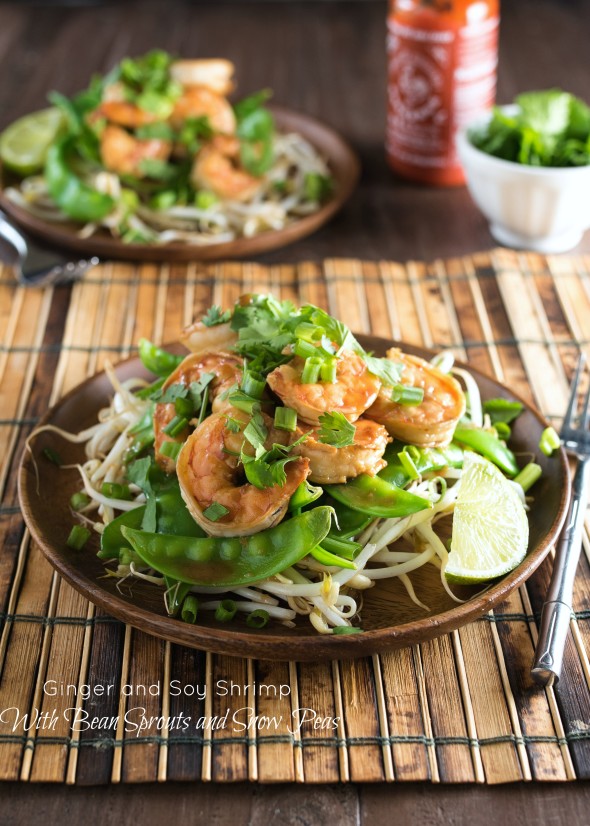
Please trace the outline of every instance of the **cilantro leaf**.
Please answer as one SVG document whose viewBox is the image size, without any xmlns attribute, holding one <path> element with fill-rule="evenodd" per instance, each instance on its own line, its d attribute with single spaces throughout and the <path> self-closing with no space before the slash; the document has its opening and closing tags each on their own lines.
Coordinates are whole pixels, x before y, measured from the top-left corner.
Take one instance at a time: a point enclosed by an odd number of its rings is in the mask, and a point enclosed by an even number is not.
<svg viewBox="0 0 590 826">
<path fill-rule="evenodd" d="M 231 310 L 222 311 L 218 305 L 213 305 L 208 309 L 207 313 L 203 316 L 202 321 L 205 326 L 210 327 L 224 323 L 230 320 L 231 316 Z"/>
<path fill-rule="evenodd" d="M 353 444 L 356 431 L 356 426 L 347 420 L 343 413 L 338 411 L 334 411 L 323 414 L 319 417 L 320 428 L 318 438 L 319 442 L 338 448 L 342 448 Z"/>
<path fill-rule="evenodd" d="M 394 386 L 398 383 L 402 373 L 403 366 L 386 358 L 379 358 L 366 355 L 363 359 L 367 365 L 369 372 L 381 379 L 382 383 L 387 386 Z"/>
<path fill-rule="evenodd" d="M 188 395 L 189 389 L 187 386 L 180 383 L 174 383 L 165 390 L 159 398 L 159 403 L 174 403 L 177 398 L 184 398 Z"/>
</svg>

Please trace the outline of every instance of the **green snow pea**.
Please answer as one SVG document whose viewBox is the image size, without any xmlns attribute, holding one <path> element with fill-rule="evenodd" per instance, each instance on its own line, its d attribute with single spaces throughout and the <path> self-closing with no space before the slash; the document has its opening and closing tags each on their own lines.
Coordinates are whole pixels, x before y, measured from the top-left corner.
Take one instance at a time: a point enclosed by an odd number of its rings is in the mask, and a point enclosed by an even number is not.
<svg viewBox="0 0 590 826">
<path fill-rule="evenodd" d="M 351 508 L 373 516 L 385 518 L 403 517 L 433 506 L 429 500 L 411 493 L 395 486 L 378 476 L 373 477 L 366 474 L 362 474 L 344 484 L 326 486 L 327 491 L 336 500 Z"/>
<path fill-rule="evenodd" d="M 155 491 L 156 505 L 157 530 L 159 534 L 173 534 L 197 538 L 206 536 L 204 532 L 194 520 L 187 508 L 181 496 L 176 477 L 171 477 Z M 132 544 L 123 536 L 122 528 L 140 529 L 146 507 L 144 505 L 123 513 L 106 526 L 101 537 L 101 546 L 98 556 L 102 559 L 118 558 L 122 549 L 132 550 Z"/>
<path fill-rule="evenodd" d="M 345 540 L 358 535 L 374 520 L 375 516 L 355 510 L 336 500 L 324 493 L 324 495 L 320 501 L 324 504 L 332 507 L 336 516 L 335 521 L 338 525 L 333 525 L 330 531 L 330 535 L 337 539 Z"/>
<path fill-rule="evenodd" d="M 151 342 L 144 338 L 139 339 L 139 356 L 144 366 L 154 374 L 165 377 L 171 374 L 179 365 L 184 360 L 184 356 L 172 354 L 158 347 Z"/>
<path fill-rule="evenodd" d="M 448 466 L 461 467 L 463 462 L 463 450 L 457 445 L 452 444 L 443 449 L 429 448 L 418 448 L 414 447 L 410 456 L 418 473 L 422 475 L 429 472 L 438 471 Z M 398 454 L 408 446 L 404 443 L 396 440 L 387 447 L 383 458 L 387 461 L 387 466 L 378 473 L 379 477 L 398 487 L 405 487 L 411 479 L 410 475 L 400 460 Z"/>
<path fill-rule="evenodd" d="M 490 432 L 467 426 L 457 425 L 452 439 L 461 445 L 469 448 L 493 462 L 508 476 L 513 477 L 517 475 L 519 470 L 514 454 L 508 447 Z"/>
<path fill-rule="evenodd" d="M 98 191 L 82 181 L 69 166 L 68 157 L 73 145 L 73 137 L 68 137 L 56 143 L 49 148 L 45 164 L 45 177 L 48 189 L 52 197 L 63 212 L 74 220 L 87 222 L 100 220 L 113 210 L 116 201 L 109 195 Z"/>
<path fill-rule="evenodd" d="M 332 511 L 327 507 L 317 507 L 260 533 L 243 537 L 215 537 L 197 538 L 189 536 L 172 536 L 149 533 L 128 527 L 122 527 L 122 533 L 145 563 L 164 575 L 186 583 L 224 587 L 246 585 L 271 576 L 295 564 L 320 543 L 329 531 Z"/>
</svg>

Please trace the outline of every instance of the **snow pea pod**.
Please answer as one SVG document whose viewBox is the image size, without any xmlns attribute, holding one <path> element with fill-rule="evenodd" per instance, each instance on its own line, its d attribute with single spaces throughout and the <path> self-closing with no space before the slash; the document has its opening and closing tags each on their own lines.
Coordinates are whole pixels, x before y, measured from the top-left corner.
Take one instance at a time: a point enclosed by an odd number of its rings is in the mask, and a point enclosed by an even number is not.
<svg viewBox="0 0 590 826">
<path fill-rule="evenodd" d="M 72 148 L 73 139 L 69 137 L 54 144 L 49 148 L 45 165 L 45 177 L 48 189 L 52 197 L 63 212 L 73 219 L 84 222 L 101 220 L 115 207 L 115 201 L 110 195 L 102 193 L 88 185 L 73 172 L 68 163 L 68 155 Z"/>
<path fill-rule="evenodd" d="M 228 587 L 249 584 L 273 575 L 295 564 L 320 543 L 329 531 L 331 518 L 331 508 L 318 507 L 285 521 L 274 527 L 253 535 L 244 537 L 211 537 L 201 538 L 155 534 L 122 526 L 122 533 L 145 563 L 164 575 L 186 583 L 210 586 Z"/>
<path fill-rule="evenodd" d="M 432 507 L 432 503 L 428 499 L 418 496 L 393 485 L 378 476 L 370 476 L 366 474 L 362 474 L 344 484 L 326 486 L 327 490 L 332 497 L 350 508 L 375 516 L 385 518 L 403 517 L 422 510 Z"/>
<path fill-rule="evenodd" d="M 461 467 L 463 462 L 463 450 L 457 445 L 450 444 L 446 449 L 428 448 L 413 448 L 411 458 L 416 469 L 420 475 L 430 472 L 436 472 L 448 466 Z M 391 484 L 404 488 L 412 478 L 400 460 L 398 454 L 408 446 L 404 443 L 396 440 L 388 446 L 383 457 L 387 462 L 387 466 L 379 472 L 378 476 Z"/>
<path fill-rule="evenodd" d="M 187 508 L 181 496 L 176 477 L 171 477 L 169 481 L 155 491 L 157 522 L 157 532 L 163 535 L 174 534 L 196 538 L 205 536 L 204 532 L 194 520 Z M 140 530 L 146 507 L 144 505 L 123 513 L 106 526 L 101 536 L 101 546 L 98 556 L 102 559 L 109 559 L 118 558 L 122 549 L 132 550 L 132 545 L 121 532 L 124 527 Z"/>
<path fill-rule="evenodd" d="M 506 445 L 491 433 L 480 429 L 458 425 L 452 438 L 461 445 L 469 448 L 493 462 L 509 477 L 515 477 L 519 471 L 514 454 Z"/>
<path fill-rule="evenodd" d="M 332 507 L 335 513 L 335 521 L 337 524 L 332 526 L 329 534 L 337 539 L 344 540 L 357 536 L 374 520 L 374 516 L 350 508 L 341 502 L 336 500 L 324 493 L 324 495 L 320 501 L 324 504 Z"/>
<path fill-rule="evenodd" d="M 172 354 L 158 347 L 144 337 L 139 340 L 139 356 L 144 366 L 153 373 L 159 376 L 167 376 L 174 371 L 184 359 L 184 356 Z"/>
</svg>

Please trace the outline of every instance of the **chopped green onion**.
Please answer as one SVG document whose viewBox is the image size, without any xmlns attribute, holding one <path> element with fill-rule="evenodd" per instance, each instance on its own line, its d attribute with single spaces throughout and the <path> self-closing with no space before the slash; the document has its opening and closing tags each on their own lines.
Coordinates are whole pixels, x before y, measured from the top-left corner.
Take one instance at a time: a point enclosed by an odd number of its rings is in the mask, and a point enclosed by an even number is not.
<svg viewBox="0 0 590 826">
<path fill-rule="evenodd" d="M 405 449 L 400 452 L 397 455 L 401 465 L 408 475 L 410 480 L 415 480 L 420 478 L 420 474 L 409 452 Z"/>
<path fill-rule="evenodd" d="M 310 551 L 310 555 L 323 565 L 332 566 L 336 566 L 347 569 L 356 570 L 356 565 L 351 561 L 327 551 L 320 546 L 317 546 Z"/>
<path fill-rule="evenodd" d="M 246 621 L 246 626 L 259 629 L 267 626 L 270 616 L 267 610 L 261 609 L 256 609 L 247 616 Z"/>
<path fill-rule="evenodd" d="M 203 516 L 211 521 L 215 522 L 217 521 L 228 513 L 229 513 L 229 509 L 217 502 L 213 502 L 211 505 L 206 508 L 203 512 Z"/>
<path fill-rule="evenodd" d="M 181 612 L 181 617 L 182 621 L 192 624 L 194 624 L 196 620 L 198 612 L 198 599 L 193 595 L 187 595 L 182 603 Z"/>
<path fill-rule="evenodd" d="M 244 393 L 249 396 L 256 399 L 261 399 L 266 385 L 266 380 L 258 374 L 245 370 L 241 384 L 241 388 Z"/>
<path fill-rule="evenodd" d="M 237 607 L 234 601 L 230 599 L 226 599 L 221 601 L 215 612 L 215 619 L 219 622 L 228 622 L 232 620 L 237 611 Z"/>
<path fill-rule="evenodd" d="M 349 635 L 363 633 L 363 631 L 361 628 L 350 626 L 338 626 L 332 629 L 332 633 L 335 635 Z"/>
<path fill-rule="evenodd" d="M 335 358 L 330 358 L 323 361 L 320 368 L 320 376 L 322 381 L 331 383 L 335 383 L 337 372 L 337 362 Z"/>
<path fill-rule="evenodd" d="M 80 511 L 90 504 L 91 498 L 85 493 L 80 491 L 73 494 L 70 500 L 70 507 L 76 512 Z"/>
<path fill-rule="evenodd" d="M 199 190 L 195 196 L 194 203 L 197 208 L 203 210 L 208 210 L 220 200 L 217 197 L 213 192 L 206 190 Z"/>
<path fill-rule="evenodd" d="M 294 350 L 295 355 L 303 358 L 316 357 L 318 352 L 317 348 L 312 344 L 300 338 L 298 338 L 295 345 Z"/>
<path fill-rule="evenodd" d="M 295 432 L 297 425 L 297 414 L 294 409 L 286 407 L 278 407 L 275 409 L 274 420 L 274 424 L 276 428 L 291 432 Z"/>
<path fill-rule="evenodd" d="M 45 447 L 42 451 L 43 456 L 55 465 L 58 466 L 62 466 L 63 462 L 59 454 L 53 449 L 49 447 Z"/>
<path fill-rule="evenodd" d="M 101 493 L 105 496 L 114 499 L 127 500 L 131 499 L 131 492 L 128 485 L 111 482 L 104 482 L 101 487 Z"/>
<path fill-rule="evenodd" d="M 554 450 L 558 449 L 560 447 L 561 443 L 559 436 L 553 427 L 549 426 L 542 433 L 539 444 L 539 449 L 547 456 L 551 456 Z"/>
<path fill-rule="evenodd" d="M 289 504 L 289 508 L 291 511 L 300 509 L 316 501 L 323 493 L 323 488 L 319 486 L 313 486 L 304 480 L 297 488 L 291 497 Z"/>
<path fill-rule="evenodd" d="M 188 426 L 189 422 L 184 416 L 180 416 L 176 415 L 163 429 L 164 433 L 174 438 L 182 433 L 184 429 Z"/>
<path fill-rule="evenodd" d="M 172 207 L 176 203 L 177 197 L 176 192 L 169 190 L 165 190 L 155 194 L 150 200 L 149 203 L 150 208 L 157 210 L 166 210 Z"/>
<path fill-rule="evenodd" d="M 171 441 L 164 441 L 160 446 L 159 450 L 160 454 L 175 461 L 176 461 L 180 452 L 182 448 L 182 444 L 177 442 Z"/>
<path fill-rule="evenodd" d="M 66 543 L 67 546 L 76 550 L 81 550 L 91 536 L 91 532 L 85 527 L 81 525 L 74 525 L 71 530 Z"/>
<path fill-rule="evenodd" d="M 206 387 L 203 392 L 202 396 L 200 409 L 198 419 L 197 426 L 201 424 L 205 418 L 205 415 L 209 399 L 209 389 L 210 388 Z"/>
<path fill-rule="evenodd" d="M 498 421 L 493 425 L 496 431 L 499 438 L 505 441 L 509 440 L 511 435 L 511 430 L 510 426 L 506 423 L 502 421 Z"/>
<path fill-rule="evenodd" d="M 194 411 L 194 404 L 193 400 L 188 398 L 179 397 L 175 399 L 174 404 L 176 414 L 180 417 L 184 417 L 188 419 L 193 415 Z"/>
<path fill-rule="evenodd" d="M 322 540 L 322 547 L 329 552 L 336 554 L 349 560 L 353 560 L 358 554 L 363 546 L 359 543 L 351 540 L 344 540 L 329 534 Z"/>
<path fill-rule="evenodd" d="M 312 384 L 318 382 L 319 379 L 322 360 L 316 357 L 308 357 L 305 362 L 301 377 L 301 383 L 306 384 Z"/>
<path fill-rule="evenodd" d="M 520 484 L 524 492 L 527 492 L 532 486 L 542 475 L 542 468 L 537 463 L 531 462 L 525 466 L 514 479 L 514 481 Z"/>
<path fill-rule="evenodd" d="M 393 386 L 391 400 L 399 404 L 411 406 L 415 406 L 422 403 L 424 396 L 424 392 L 423 388 L 410 386 L 401 384 L 397 384 Z"/>
<path fill-rule="evenodd" d="M 229 401 L 231 405 L 245 412 L 252 414 L 253 410 L 260 405 L 260 401 L 244 393 L 240 388 L 229 394 Z"/>
</svg>

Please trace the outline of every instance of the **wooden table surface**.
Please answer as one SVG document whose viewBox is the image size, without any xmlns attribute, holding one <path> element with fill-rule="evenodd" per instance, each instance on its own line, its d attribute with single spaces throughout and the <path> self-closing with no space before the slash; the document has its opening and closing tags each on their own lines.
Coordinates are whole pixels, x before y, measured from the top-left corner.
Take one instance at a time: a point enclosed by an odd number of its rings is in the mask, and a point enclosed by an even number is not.
<svg viewBox="0 0 590 826">
<path fill-rule="evenodd" d="M 383 150 L 385 107 L 385 2 L 374 0 L 295 2 L 256 2 L 123 0 L 105 4 L 0 3 L 0 129 L 20 115 L 43 106 L 46 93 L 53 88 L 69 94 L 84 86 L 93 72 L 105 72 L 118 58 L 159 46 L 184 56 L 229 56 L 235 63 L 241 93 L 272 85 L 276 102 L 321 118 L 343 133 L 359 152 L 363 166 L 363 181 L 348 207 L 325 229 L 296 245 L 261 257 L 262 263 L 289 262 L 336 256 L 402 260 L 457 256 L 493 247 L 486 223 L 463 188 L 438 190 L 410 185 L 394 178 L 386 167 Z M 174 785 L 77 788 L 10 783 L 0 785 L 1 823 L 26 824 L 40 819 L 47 824 L 81 822 L 90 812 L 106 826 L 134 821 L 149 826 L 167 821 L 224 824 L 343 824 L 401 822 L 471 824 L 528 822 L 582 824 L 588 822 L 589 785 L 581 783 L 556 785 L 527 784 L 499 788 L 420 785 L 318 787 Z M 556 86 L 590 99 L 590 61 L 588 54 L 590 3 L 585 0 L 512 0 L 503 4 L 498 100 L 507 103 L 518 91 Z M 578 250 L 590 252 L 590 236 L 588 232 Z"/>
</svg>

